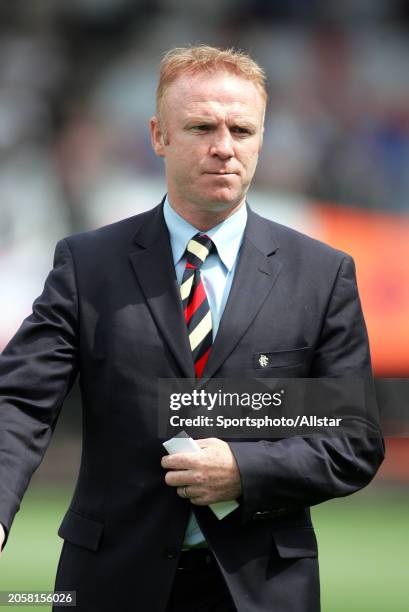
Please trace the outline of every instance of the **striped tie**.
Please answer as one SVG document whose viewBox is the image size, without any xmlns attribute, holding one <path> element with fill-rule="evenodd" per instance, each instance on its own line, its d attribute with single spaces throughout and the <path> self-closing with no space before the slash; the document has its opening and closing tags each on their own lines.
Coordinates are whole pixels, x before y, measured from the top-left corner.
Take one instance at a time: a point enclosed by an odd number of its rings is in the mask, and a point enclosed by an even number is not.
<svg viewBox="0 0 409 612">
<path fill-rule="evenodd" d="M 212 325 L 211 312 L 201 277 L 200 272 L 201 267 L 213 247 L 213 242 L 207 235 L 198 233 L 189 241 L 186 251 L 186 265 L 180 289 L 185 318 L 187 324 L 192 355 L 197 379 L 200 378 L 208 359 L 212 343 Z"/>
</svg>

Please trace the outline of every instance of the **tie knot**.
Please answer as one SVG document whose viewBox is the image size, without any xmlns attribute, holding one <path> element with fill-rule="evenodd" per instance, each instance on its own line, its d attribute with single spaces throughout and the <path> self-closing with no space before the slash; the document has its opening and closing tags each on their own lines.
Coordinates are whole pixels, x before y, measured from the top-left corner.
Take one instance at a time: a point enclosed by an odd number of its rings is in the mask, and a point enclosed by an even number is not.
<svg viewBox="0 0 409 612">
<path fill-rule="evenodd" d="M 201 267 L 204 262 L 211 251 L 214 245 L 211 239 L 206 234 L 202 234 L 198 233 L 189 241 L 186 249 L 187 265 L 196 269 Z"/>
</svg>

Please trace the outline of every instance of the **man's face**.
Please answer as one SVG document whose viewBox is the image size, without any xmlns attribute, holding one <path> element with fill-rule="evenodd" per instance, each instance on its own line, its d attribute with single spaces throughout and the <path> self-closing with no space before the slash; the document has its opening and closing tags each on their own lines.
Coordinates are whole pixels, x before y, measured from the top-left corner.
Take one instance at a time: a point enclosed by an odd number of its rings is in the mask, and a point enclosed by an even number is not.
<svg viewBox="0 0 409 612">
<path fill-rule="evenodd" d="M 203 211 L 222 211 L 234 208 L 243 201 L 254 174 L 262 141 L 265 104 L 260 92 L 252 82 L 224 71 L 211 74 L 202 74 L 180 77 L 170 85 L 162 105 L 162 125 L 155 117 L 151 121 L 152 142 L 155 152 L 164 158 L 170 200 L 178 209 L 184 206 L 197 207 Z"/>
</svg>

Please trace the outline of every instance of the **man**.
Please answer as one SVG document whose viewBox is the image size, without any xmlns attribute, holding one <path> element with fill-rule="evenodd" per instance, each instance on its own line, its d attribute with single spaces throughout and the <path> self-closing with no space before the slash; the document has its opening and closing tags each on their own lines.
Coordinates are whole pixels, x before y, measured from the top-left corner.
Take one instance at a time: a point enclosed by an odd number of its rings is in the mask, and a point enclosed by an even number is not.
<svg viewBox="0 0 409 612">
<path fill-rule="evenodd" d="M 72 501 L 58 533 L 65 539 L 56 578 L 56 590 L 76 590 L 78 611 L 188 611 L 213 610 L 318 612 L 319 586 L 316 542 L 308 506 L 357 491 L 371 480 L 383 458 L 382 439 L 374 426 L 372 435 L 361 439 L 324 437 L 232 442 L 214 438 L 198 440 L 200 452 L 166 455 L 157 434 L 157 382 L 158 378 L 309 377 L 371 376 L 367 337 L 351 257 L 254 214 L 245 202 L 262 143 L 266 96 L 263 71 L 245 54 L 202 46 L 170 51 L 162 62 L 156 114 L 151 121 L 152 148 L 164 159 L 168 191 L 164 201 L 153 210 L 98 230 L 67 238 L 57 245 L 54 266 L 32 312 L 0 357 L 1 430 L 0 520 L 8 533 L 31 474 L 41 460 L 65 396 L 79 373 L 83 405 L 83 453 L 79 477 Z M 219 521 L 208 507 L 210 503 L 238 499 L 239 507 Z"/>
</svg>

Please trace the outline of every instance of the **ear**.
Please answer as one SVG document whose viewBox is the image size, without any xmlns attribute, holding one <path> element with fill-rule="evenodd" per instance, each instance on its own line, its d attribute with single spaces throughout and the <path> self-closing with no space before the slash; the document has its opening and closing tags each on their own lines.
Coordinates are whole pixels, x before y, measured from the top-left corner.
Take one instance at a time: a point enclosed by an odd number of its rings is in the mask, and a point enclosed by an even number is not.
<svg viewBox="0 0 409 612">
<path fill-rule="evenodd" d="M 150 125 L 151 141 L 153 149 L 156 154 L 161 157 L 165 157 L 165 136 L 161 128 L 160 123 L 157 117 L 153 116 L 150 120 Z"/>
<path fill-rule="evenodd" d="M 259 154 L 260 152 L 262 147 L 264 135 L 265 123 L 266 107 L 264 107 L 261 126 L 260 137 Z"/>
<path fill-rule="evenodd" d="M 261 129 L 260 139 L 259 150 L 259 154 L 262 148 L 264 135 L 264 122 Z"/>
</svg>

